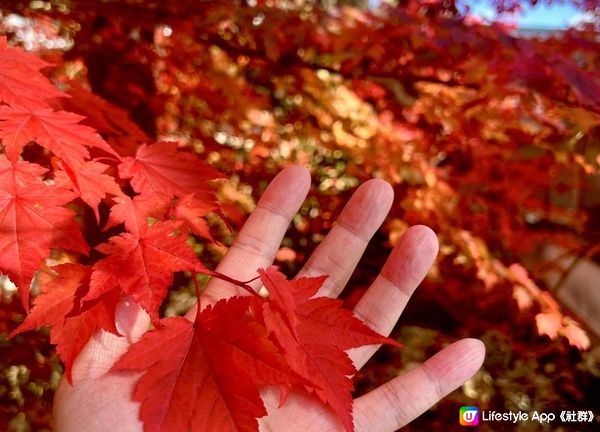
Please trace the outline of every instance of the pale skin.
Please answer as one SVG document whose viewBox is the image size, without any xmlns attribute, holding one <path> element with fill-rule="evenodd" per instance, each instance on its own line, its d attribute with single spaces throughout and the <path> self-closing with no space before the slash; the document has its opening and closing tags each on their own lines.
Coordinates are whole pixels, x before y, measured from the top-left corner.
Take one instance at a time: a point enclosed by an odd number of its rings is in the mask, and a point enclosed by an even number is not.
<svg viewBox="0 0 600 432">
<path fill-rule="evenodd" d="M 73 368 L 73 387 L 63 377 L 57 392 L 54 405 L 55 431 L 120 432 L 135 432 L 144 430 L 138 416 L 139 404 L 130 400 L 138 373 L 108 372 L 114 363 L 148 328 L 148 318 L 134 303 L 123 301 L 117 309 L 117 326 L 125 338 L 102 332 L 95 335 L 80 354 Z M 360 432 L 392 432 L 409 423 L 476 373 L 484 359 L 484 346 L 479 340 L 463 339 L 448 346 L 421 365 L 353 401 L 355 429 Z M 300 166 L 291 166 L 283 171 L 272 181 L 219 266 L 218 271 L 239 280 L 248 280 L 256 276 L 256 269 L 271 265 L 290 222 L 306 197 L 310 184 L 309 172 Z M 330 275 L 318 295 L 335 297 L 340 293 L 350 278 L 370 239 L 382 223 L 392 204 L 393 192 L 389 184 L 381 180 L 370 180 L 359 187 L 347 204 L 333 228 L 312 255 L 297 276 Z M 354 309 L 355 315 L 381 334 L 389 335 L 413 292 L 425 276 L 438 253 L 438 242 L 434 233 L 426 226 L 413 226 L 407 230 L 395 247 L 375 280 Z M 310 432 L 343 431 L 340 423 L 330 411 L 315 399 L 300 393 L 291 393 L 283 407 L 278 407 L 278 389 L 266 388 L 260 391 L 269 415 L 259 419 L 260 431 Z M 241 293 L 239 287 L 214 279 L 207 288 L 204 304 Z M 368 346 L 348 352 L 359 370 L 380 346 Z M 260 288 L 260 281 L 251 284 L 254 289 Z M 187 313 L 191 319 L 197 311 Z"/>
</svg>

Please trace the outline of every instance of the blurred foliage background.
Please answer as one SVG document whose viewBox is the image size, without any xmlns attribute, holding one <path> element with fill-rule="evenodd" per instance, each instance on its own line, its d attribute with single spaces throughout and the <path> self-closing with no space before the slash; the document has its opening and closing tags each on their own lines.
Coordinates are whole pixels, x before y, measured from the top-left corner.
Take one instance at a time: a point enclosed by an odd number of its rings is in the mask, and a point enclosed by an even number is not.
<svg viewBox="0 0 600 432">
<path fill-rule="evenodd" d="M 457 409 L 464 404 L 497 411 L 524 410 L 594 409 L 600 415 L 596 397 L 600 387 L 599 317 L 592 314 L 600 307 L 598 268 L 600 257 L 600 47 L 597 21 L 561 32 L 527 35 L 507 24 L 482 22 L 452 0 L 379 2 L 322 0 L 172 1 L 35 1 L 4 1 L 0 7 L 0 31 L 14 44 L 36 53 L 53 64 L 47 74 L 73 97 L 56 101 L 56 106 L 79 113 L 125 155 L 140 143 L 166 139 L 194 149 L 229 178 L 216 184 L 223 215 L 209 218 L 217 244 L 196 243 L 204 263 L 215 266 L 267 184 L 282 167 L 295 162 L 309 167 L 314 178 L 312 192 L 293 222 L 277 256 L 277 264 L 293 276 L 328 231 L 354 188 L 369 178 L 380 177 L 394 185 L 395 204 L 383 227 L 376 235 L 343 296 L 350 307 L 361 297 L 403 231 L 412 224 L 427 224 L 439 234 L 440 252 L 437 262 L 411 302 L 394 334 L 406 346 L 402 350 L 384 349 L 355 378 L 358 395 L 415 366 L 453 340 L 468 336 L 482 338 L 488 353 L 483 369 L 470 381 L 412 424 L 406 430 L 459 430 Z M 10 431 L 47 430 L 51 427 L 51 400 L 62 369 L 43 330 L 7 341 L 5 334 L 22 318 L 23 311 L 9 289 L 3 289 L 0 311 L 0 429 Z M 193 289 L 184 278 L 174 284 L 164 314 L 182 314 L 193 301 Z M 597 430 L 598 420 L 588 424 L 541 426 L 529 422 L 505 430 Z M 568 281 L 580 262 L 586 262 L 588 285 L 569 288 Z M 597 18 L 598 9 L 593 1 L 578 1 L 577 5 Z M 518 2 L 496 1 L 498 10 L 513 9 Z M 90 231 L 98 228 L 91 213 L 83 217 Z M 479 430 L 503 430 L 501 425 L 482 425 Z M 570 301 L 569 289 L 577 289 L 579 301 Z"/>
</svg>

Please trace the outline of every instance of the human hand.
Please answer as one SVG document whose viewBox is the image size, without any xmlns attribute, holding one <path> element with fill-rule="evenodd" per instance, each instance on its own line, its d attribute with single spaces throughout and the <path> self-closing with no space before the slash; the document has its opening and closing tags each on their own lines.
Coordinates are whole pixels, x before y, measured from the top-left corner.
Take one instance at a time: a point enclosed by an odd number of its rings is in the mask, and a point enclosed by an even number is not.
<svg viewBox="0 0 600 432">
<path fill-rule="evenodd" d="M 117 326 L 124 338 L 104 332 L 96 333 L 79 355 L 73 367 L 73 385 L 62 379 L 56 394 L 54 406 L 54 421 L 56 431 L 119 432 L 143 431 L 143 426 L 138 417 L 139 403 L 130 399 L 140 373 L 110 372 L 111 367 L 148 328 L 150 318 L 135 304 L 125 300 L 117 307 Z M 418 367 L 354 400 L 355 430 L 362 432 L 373 431 L 378 432 L 393 431 L 407 424 L 472 376 L 483 363 L 484 345 L 476 339 L 465 339 L 452 344 Z M 248 280 L 255 276 L 256 269 L 270 266 L 292 218 L 304 201 L 310 185 L 310 177 L 306 169 L 293 165 L 281 172 L 270 184 L 217 270 L 238 280 Z M 392 204 L 393 192 L 389 184 L 380 180 L 371 180 L 362 185 L 351 198 L 334 226 L 297 276 L 329 275 L 318 295 L 337 297 L 347 283 L 370 239 L 383 221 Z M 414 226 L 407 230 L 393 250 L 378 276 L 355 307 L 354 314 L 376 331 L 386 336 L 391 332 L 412 293 L 425 276 L 437 254 L 438 244 L 435 234 L 426 226 Z M 282 407 L 278 407 L 279 391 L 276 387 L 267 387 L 260 391 L 269 415 L 259 419 L 260 431 L 343 431 L 338 418 L 316 399 L 301 393 L 291 393 Z M 213 279 L 203 294 L 204 304 L 244 293 L 240 288 L 221 280 Z M 374 353 L 379 346 L 367 346 L 350 350 L 349 355 L 359 370 Z M 255 289 L 259 288 L 260 280 L 249 284 Z M 197 311 L 193 310 L 187 314 L 191 319 Z"/>
</svg>

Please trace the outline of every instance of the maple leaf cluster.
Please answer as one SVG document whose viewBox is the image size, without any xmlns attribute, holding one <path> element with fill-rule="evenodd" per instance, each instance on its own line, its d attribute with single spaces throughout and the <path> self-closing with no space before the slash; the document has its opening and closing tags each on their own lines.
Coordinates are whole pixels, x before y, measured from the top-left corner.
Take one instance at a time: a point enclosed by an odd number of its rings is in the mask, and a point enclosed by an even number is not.
<svg viewBox="0 0 600 432">
<path fill-rule="evenodd" d="M 214 275 L 243 286 L 240 282 L 206 269 L 187 242 L 188 234 L 212 240 L 204 215 L 219 208 L 209 181 L 223 176 L 193 154 L 179 149 L 176 142 L 139 143 L 133 155 L 121 154 L 125 148 L 101 137 L 93 127 L 82 124 L 85 118 L 71 112 L 54 109 L 56 98 L 67 98 L 40 71 L 50 65 L 0 39 L 1 77 L 0 136 L 4 153 L 0 157 L 2 251 L 0 268 L 17 286 L 23 307 L 28 311 L 31 286 L 40 287 L 30 312 L 10 337 L 44 326 L 51 327 L 50 339 L 64 364 L 70 381 L 75 360 L 92 335 L 102 330 L 120 336 L 115 319 L 116 306 L 125 295 L 130 297 L 148 313 L 155 328 L 133 345 L 111 370 L 144 370 L 131 397 L 141 402 L 140 415 L 146 431 L 258 430 L 258 419 L 267 413 L 260 396 L 260 386 L 277 385 L 281 388 L 281 404 L 292 389 L 313 394 L 338 415 L 346 431 L 353 430 L 351 377 L 357 371 L 345 350 L 365 345 L 386 343 L 398 345 L 394 340 L 378 335 L 342 306 L 340 299 L 314 298 L 326 276 L 289 281 L 274 267 L 258 272 L 269 294 L 267 300 L 257 294 L 223 300 L 200 311 L 193 322 L 181 317 L 160 319 L 159 310 L 176 271 Z M 86 207 L 92 211 L 98 228 L 117 233 L 94 246 L 89 244 L 77 219 Z M 71 98 L 96 99 L 76 87 Z M 201 305 L 201 296 L 197 287 L 197 298 Z M 35 154 L 35 162 L 26 160 Z"/>
<path fill-rule="evenodd" d="M 220 173 L 189 152 L 181 151 L 175 142 L 142 143 L 133 156 L 122 156 L 91 127 L 82 124 L 84 117 L 71 112 L 53 109 L 54 98 L 66 98 L 67 94 L 57 89 L 40 71 L 50 65 L 21 49 L 9 46 L 5 38 L 0 38 L 0 137 L 4 154 L 0 155 L 0 268 L 17 286 L 23 307 L 28 311 L 31 286 L 40 286 L 41 294 L 35 299 L 33 310 L 13 335 L 42 326 L 52 326 L 51 339 L 66 367 L 68 377 L 75 358 L 92 335 L 99 329 L 115 333 L 115 307 L 122 295 L 129 295 L 147 311 L 155 323 L 159 321 L 158 310 L 172 281 L 174 271 L 210 272 L 202 264 L 187 241 L 188 233 L 211 239 L 204 216 L 217 208 L 210 180 L 221 177 Z M 92 247 L 84 236 L 78 219 L 87 204 L 100 223 L 100 203 L 110 210 L 104 228 L 123 227 L 123 231 Z M 64 260 L 71 263 L 49 266 L 49 259 L 58 257 L 59 252 L 68 254 Z M 92 248 L 102 257 L 97 258 L 90 254 Z M 25 160 L 33 154 L 35 162 Z"/>
<path fill-rule="evenodd" d="M 403 1 L 394 6 L 362 9 L 333 1 L 320 8 L 320 2 L 207 2 L 200 8 L 193 2 L 78 2 L 42 10 L 23 0 L 2 6 L 4 15 L 24 12 L 49 39 L 63 37 L 74 45 L 63 53 L 53 52 L 61 68 L 53 75 L 59 82 L 79 69 L 97 95 L 68 80 L 57 90 L 38 72 L 46 63 L 18 51 L 3 51 L 0 88 L 8 131 L 2 167 L 12 166 L 16 156 L 19 170 L 1 168 L 0 182 L 43 181 L 45 198 L 2 199 L 9 207 L 2 222 L 10 231 L 0 242 L 12 248 L 0 264 L 26 297 L 31 280 L 48 300 L 25 327 L 53 321 L 42 312 L 55 302 L 71 312 L 57 311 L 53 341 L 79 321 L 68 322 L 90 310 L 83 322 L 110 331 L 115 302 L 125 291 L 151 313 L 164 296 L 174 270 L 203 271 L 182 241 L 189 235 L 211 240 L 204 213 L 216 208 L 212 191 L 187 177 L 170 182 L 173 172 L 186 173 L 187 160 L 202 163 L 178 144 L 153 142 L 153 136 L 178 136 L 205 153 L 210 162 L 232 176 L 218 199 L 233 228 L 239 227 L 267 181 L 290 161 L 310 166 L 316 185 L 284 240 L 288 257 L 278 254 L 289 273 L 295 271 L 331 226 L 352 188 L 375 175 L 393 185 L 397 199 L 365 266 L 352 280 L 351 295 L 355 300 L 368 285 L 385 254 L 410 224 L 426 223 L 438 233 L 441 253 L 421 291 L 417 323 L 433 327 L 446 338 L 486 331 L 510 335 L 512 356 L 523 359 L 533 348 L 541 359 L 542 346 L 562 347 L 561 340 L 584 351 L 592 343 L 582 327 L 542 284 L 550 266 L 524 265 L 542 243 L 558 244 L 577 255 L 598 256 L 598 210 L 563 207 L 563 196 L 585 197 L 590 178 L 599 171 L 600 77 L 597 26 L 584 26 L 539 38 L 524 38 L 515 28 L 460 15 L 461 1 Z M 294 340 L 280 341 L 276 335 L 290 334 L 287 309 L 276 309 L 277 293 L 265 304 L 257 300 L 232 301 L 283 355 L 296 349 Z M 169 247 L 178 254 L 159 274 L 154 257 L 162 255 L 165 232 L 172 238 Z M 38 224 L 27 208 L 40 209 L 38 201 L 55 206 L 46 216 L 58 229 Z M 319 381 L 311 389 L 333 408 L 344 406 L 344 400 L 327 399 L 327 382 Z M 67 359 L 88 337 L 83 332 L 81 340 L 58 350 Z M 67 265 L 35 272 L 48 256 Z M 125 268 L 147 264 L 148 273 L 125 274 Z M 85 124 L 100 132 L 108 148 L 83 129 Z M 171 328 L 154 312 L 153 320 L 158 332 Z M 499 10 L 510 10 L 520 2 L 493 1 Z M 21 105 L 42 111 L 30 122 Z M 308 372 L 299 368 L 294 375 L 305 387 Z M 574 3 L 595 9 L 595 1 L 579 0 Z M 138 398 L 148 405 L 150 396 L 139 389 Z M 576 370 L 571 356 L 561 369 Z M 11 73 L 19 62 L 28 74 Z M 177 155 L 165 166 L 164 152 Z M 68 138 L 52 137 L 62 128 Z M 367 366 L 369 380 L 379 373 Z M 538 393 L 560 393 L 558 386 Z M 510 368 L 500 371 L 511 382 Z M 73 146 L 71 138 L 81 139 L 82 146 Z M 51 280 L 65 280 L 59 289 Z M 298 351 L 292 364 L 305 356 Z M 19 235 L 20 245 L 8 240 Z M 230 314 L 222 303 L 217 310 Z"/>
<path fill-rule="evenodd" d="M 378 335 L 347 310 L 341 307 L 341 301 L 329 298 L 314 298 L 326 277 L 302 278 L 289 281 L 274 267 L 259 271 L 261 280 L 269 293 L 268 300 L 257 296 L 238 296 L 222 300 L 198 313 L 193 322 L 181 317 L 161 319 L 159 329 L 147 333 L 112 367 L 114 371 L 127 370 L 144 371 L 135 388 L 134 399 L 141 402 L 140 417 L 144 422 L 146 431 L 211 431 L 216 430 L 258 431 L 258 418 L 268 415 L 259 394 L 260 386 L 280 385 L 282 405 L 290 389 L 312 393 L 336 414 L 347 431 L 354 430 L 352 412 L 352 377 L 357 371 L 345 350 L 363 345 L 387 343 L 398 346 L 394 340 Z"/>
</svg>

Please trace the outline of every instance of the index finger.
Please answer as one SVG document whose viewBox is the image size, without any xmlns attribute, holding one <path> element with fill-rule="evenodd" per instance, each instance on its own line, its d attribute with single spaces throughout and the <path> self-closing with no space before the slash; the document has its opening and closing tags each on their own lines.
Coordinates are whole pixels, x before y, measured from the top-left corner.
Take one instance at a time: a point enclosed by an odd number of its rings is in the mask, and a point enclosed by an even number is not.
<svg viewBox="0 0 600 432">
<path fill-rule="evenodd" d="M 271 182 L 261 197 L 256 207 L 247 220 L 223 259 L 217 267 L 217 271 L 238 280 L 247 280 L 256 277 L 258 267 L 267 267 L 271 265 L 279 248 L 284 235 L 292 219 L 301 206 L 308 192 L 311 182 L 310 175 L 307 169 L 297 165 L 293 165 L 280 172 Z M 244 290 L 228 282 L 213 278 L 206 289 L 206 294 L 210 301 L 215 301 L 235 295 L 245 295 Z M 257 289 L 260 285 L 260 281 L 255 281 L 249 285 Z"/>
</svg>

